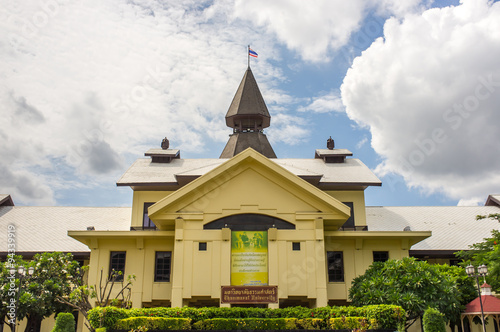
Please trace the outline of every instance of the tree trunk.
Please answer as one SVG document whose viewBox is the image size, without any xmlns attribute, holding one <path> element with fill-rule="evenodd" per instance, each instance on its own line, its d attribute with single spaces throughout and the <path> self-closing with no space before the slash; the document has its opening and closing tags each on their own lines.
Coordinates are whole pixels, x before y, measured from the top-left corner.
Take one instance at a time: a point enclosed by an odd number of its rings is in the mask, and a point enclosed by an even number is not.
<svg viewBox="0 0 500 332">
<path fill-rule="evenodd" d="M 42 317 L 36 316 L 28 316 L 27 319 L 27 324 L 24 332 L 41 332 L 41 323 L 43 319 Z"/>
</svg>

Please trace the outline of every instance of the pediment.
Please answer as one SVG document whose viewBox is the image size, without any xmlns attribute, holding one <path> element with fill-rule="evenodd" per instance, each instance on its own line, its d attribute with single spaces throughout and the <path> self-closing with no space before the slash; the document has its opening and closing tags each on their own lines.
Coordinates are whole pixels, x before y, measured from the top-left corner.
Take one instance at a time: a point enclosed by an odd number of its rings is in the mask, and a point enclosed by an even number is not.
<svg viewBox="0 0 500 332">
<path fill-rule="evenodd" d="M 313 216 L 341 225 L 350 215 L 349 207 L 277 164 L 269 160 L 254 150 L 249 148 L 171 194 L 167 196 L 149 208 L 149 215 L 156 225 L 161 229 L 174 222 L 176 218 L 181 217 L 185 219 L 199 220 L 205 223 L 230 215 L 245 213 L 256 213 L 269 215 L 293 222 L 299 217 L 304 219 Z"/>
</svg>

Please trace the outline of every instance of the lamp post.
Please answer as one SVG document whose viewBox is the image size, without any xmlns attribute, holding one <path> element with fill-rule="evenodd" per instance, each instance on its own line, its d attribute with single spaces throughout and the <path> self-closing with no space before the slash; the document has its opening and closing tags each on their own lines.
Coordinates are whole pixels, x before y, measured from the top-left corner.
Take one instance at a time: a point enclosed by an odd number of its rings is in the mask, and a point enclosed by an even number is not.
<svg viewBox="0 0 500 332">
<path fill-rule="evenodd" d="M 484 314 L 481 292 L 479 284 L 479 277 L 484 277 L 488 274 L 488 270 L 486 265 L 483 264 L 477 268 L 477 274 L 474 266 L 470 265 L 466 267 L 466 272 L 469 277 L 473 277 L 477 280 L 476 281 L 479 297 L 481 312 L 481 321 L 482 319 L 483 332 L 486 332 Z"/>
<path fill-rule="evenodd" d="M 17 271 L 17 275 L 19 279 L 19 285 L 16 297 L 15 306 L 15 310 L 14 323 L 12 332 L 15 332 L 16 328 L 17 319 L 19 304 L 19 302 L 21 287 L 23 279 L 27 278 L 31 278 L 34 273 L 34 267 L 29 267 L 26 272 L 26 270 L 24 266 L 18 266 L 16 270 L 16 268 L 12 266 L 9 270 L 9 271 L 11 275 L 15 275 Z"/>
</svg>

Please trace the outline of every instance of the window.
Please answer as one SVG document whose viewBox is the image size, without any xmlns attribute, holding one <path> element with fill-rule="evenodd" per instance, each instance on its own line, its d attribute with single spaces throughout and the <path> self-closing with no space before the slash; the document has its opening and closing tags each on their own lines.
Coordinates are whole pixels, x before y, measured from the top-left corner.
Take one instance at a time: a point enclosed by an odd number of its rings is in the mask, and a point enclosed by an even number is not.
<svg viewBox="0 0 500 332">
<path fill-rule="evenodd" d="M 389 261 L 389 253 L 386 251 L 374 251 L 373 254 L 373 262 L 386 262 L 388 259 Z"/>
<path fill-rule="evenodd" d="M 328 274 L 328 278 L 329 282 L 344 282 L 344 269 L 343 256 L 343 252 L 339 251 L 331 251 L 327 252 Z"/>
<path fill-rule="evenodd" d="M 300 251 L 300 242 L 293 242 L 292 245 L 292 250 L 295 251 Z"/>
<path fill-rule="evenodd" d="M 206 251 L 207 249 L 207 243 L 205 242 L 199 242 L 199 251 Z"/>
<path fill-rule="evenodd" d="M 155 274 L 154 281 L 157 282 L 170 282 L 171 259 L 171 252 L 156 252 L 155 265 Z"/>
<path fill-rule="evenodd" d="M 125 269 L 126 253 L 125 251 L 112 251 L 110 254 L 110 261 L 109 276 L 110 280 L 113 276 L 113 273 L 116 277 L 115 281 L 123 281 Z"/>
<path fill-rule="evenodd" d="M 143 229 L 156 229 L 156 225 L 153 223 L 149 217 L 148 212 L 148 208 L 155 203 L 149 202 L 148 203 L 144 203 L 143 216 Z"/>
</svg>

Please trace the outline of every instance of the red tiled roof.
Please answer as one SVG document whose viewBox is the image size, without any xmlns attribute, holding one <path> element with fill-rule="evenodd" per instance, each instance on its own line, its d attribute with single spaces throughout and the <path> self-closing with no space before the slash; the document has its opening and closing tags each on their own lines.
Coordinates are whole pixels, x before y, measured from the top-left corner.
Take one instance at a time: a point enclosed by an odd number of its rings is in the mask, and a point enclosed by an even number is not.
<svg viewBox="0 0 500 332">
<path fill-rule="evenodd" d="M 481 297 L 483 305 L 483 309 L 484 313 L 500 313 L 500 299 L 499 299 L 492 295 L 482 295 Z M 479 299 L 478 297 L 466 305 L 465 313 L 481 313 L 481 309 Z"/>
</svg>

